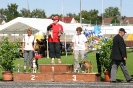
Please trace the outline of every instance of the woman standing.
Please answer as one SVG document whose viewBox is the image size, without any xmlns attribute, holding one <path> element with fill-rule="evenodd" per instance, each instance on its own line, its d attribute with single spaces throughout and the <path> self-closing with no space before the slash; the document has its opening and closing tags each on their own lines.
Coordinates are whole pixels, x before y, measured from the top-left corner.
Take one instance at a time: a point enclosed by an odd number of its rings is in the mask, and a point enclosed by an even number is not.
<svg viewBox="0 0 133 88">
<path fill-rule="evenodd" d="M 73 49 L 74 61 L 74 72 L 79 72 L 79 65 L 78 60 L 79 54 L 81 56 L 81 60 L 85 59 L 84 58 L 85 51 L 86 52 L 88 52 L 87 39 L 84 34 L 80 33 L 82 32 L 82 28 L 80 27 L 78 27 L 76 28 L 77 34 L 76 33 L 72 40 L 73 45 Z M 84 71 L 84 69 L 81 70 Z"/>
</svg>

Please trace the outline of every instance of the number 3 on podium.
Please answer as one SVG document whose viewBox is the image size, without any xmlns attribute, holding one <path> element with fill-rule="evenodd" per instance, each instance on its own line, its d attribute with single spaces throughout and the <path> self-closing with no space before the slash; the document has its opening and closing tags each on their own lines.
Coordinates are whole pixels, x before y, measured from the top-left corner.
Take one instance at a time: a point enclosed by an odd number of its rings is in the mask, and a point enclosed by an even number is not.
<svg viewBox="0 0 133 88">
<path fill-rule="evenodd" d="M 76 81 L 76 75 L 71 76 L 74 78 L 71 80 Z"/>
</svg>

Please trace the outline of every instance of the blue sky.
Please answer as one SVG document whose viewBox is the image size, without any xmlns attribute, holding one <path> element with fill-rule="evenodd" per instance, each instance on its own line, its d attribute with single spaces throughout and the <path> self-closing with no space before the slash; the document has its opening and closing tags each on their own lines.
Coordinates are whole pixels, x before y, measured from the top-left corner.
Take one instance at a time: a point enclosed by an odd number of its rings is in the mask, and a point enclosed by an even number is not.
<svg viewBox="0 0 133 88">
<path fill-rule="evenodd" d="M 29 8 L 32 12 L 32 10 L 38 8 L 36 9 L 41 9 L 45 10 L 47 16 L 50 16 L 52 14 L 62 14 L 62 2 L 63 0 L 28 0 L 29 4 Z M 80 12 L 80 0 L 64 0 L 64 5 L 63 6 L 64 10 L 64 14 L 69 13 L 76 13 L 76 14 Z M 82 0 L 82 10 L 86 10 L 88 11 L 92 9 L 96 9 L 99 10 L 99 14 L 103 13 L 102 12 L 102 0 Z M 19 11 L 23 8 L 28 8 L 27 4 L 27 0 L 0 0 L 0 8 L 7 8 L 7 5 L 11 3 L 17 3 L 15 4 L 19 5 L 18 10 Z M 122 15 L 128 16 L 129 17 L 133 16 L 133 9 L 132 11 L 133 5 L 133 0 L 122 0 Z M 104 8 L 110 7 L 111 6 L 120 8 L 120 0 L 103 0 L 104 2 Z"/>
</svg>

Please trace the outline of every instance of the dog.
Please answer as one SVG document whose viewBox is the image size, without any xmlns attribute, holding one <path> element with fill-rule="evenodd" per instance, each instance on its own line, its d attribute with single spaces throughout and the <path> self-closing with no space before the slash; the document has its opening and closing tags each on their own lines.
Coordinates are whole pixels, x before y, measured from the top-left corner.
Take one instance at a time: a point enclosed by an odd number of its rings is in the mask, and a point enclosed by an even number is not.
<svg viewBox="0 0 133 88">
<path fill-rule="evenodd" d="M 82 60 L 80 64 L 79 62 L 80 68 L 85 69 L 85 73 L 89 73 L 93 72 L 93 66 L 91 62 L 92 61 L 88 61 Z"/>
<path fill-rule="evenodd" d="M 36 59 L 33 59 L 33 73 L 36 73 L 37 71 Z"/>
<path fill-rule="evenodd" d="M 47 28 L 46 36 L 47 34 L 47 36 L 51 36 L 53 39 L 52 30 L 52 25 L 49 25 Z"/>
</svg>

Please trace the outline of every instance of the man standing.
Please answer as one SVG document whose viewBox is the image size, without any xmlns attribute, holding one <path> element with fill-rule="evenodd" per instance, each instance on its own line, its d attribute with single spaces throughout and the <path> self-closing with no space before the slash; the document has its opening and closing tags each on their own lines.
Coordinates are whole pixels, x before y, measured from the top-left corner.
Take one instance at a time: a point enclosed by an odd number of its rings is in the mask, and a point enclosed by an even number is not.
<svg viewBox="0 0 133 88">
<path fill-rule="evenodd" d="M 123 36 L 124 36 L 126 32 L 125 29 L 121 28 L 119 30 L 119 34 L 118 34 L 114 37 L 113 42 L 112 50 L 110 58 L 112 59 L 112 63 L 111 76 L 111 80 L 109 81 L 114 82 L 116 82 L 116 72 L 118 68 L 118 66 L 120 66 L 125 77 L 128 83 L 129 82 L 133 80 L 129 74 L 128 73 L 126 66 L 127 55 L 126 52 L 126 46 L 124 42 Z"/>
<path fill-rule="evenodd" d="M 53 23 L 51 24 L 47 27 L 47 31 L 51 31 L 50 35 L 48 35 L 48 40 L 49 46 L 50 56 L 52 59 L 51 64 L 55 64 L 54 59 L 57 58 L 58 58 L 58 64 L 61 64 L 60 55 L 60 37 L 62 33 L 63 35 L 63 29 L 62 25 L 58 23 L 59 21 L 59 20 L 58 16 L 54 16 L 56 17 L 53 17 L 52 21 L 53 19 Z"/>
<path fill-rule="evenodd" d="M 32 34 L 32 31 L 30 27 L 27 31 L 27 35 L 23 38 L 22 48 L 22 52 L 24 55 L 24 72 L 23 70 L 24 74 L 26 72 L 26 68 L 28 59 L 29 57 L 29 72 L 31 72 L 32 63 L 35 49 L 36 45 L 36 41 L 34 36 L 30 34 Z"/>
</svg>

